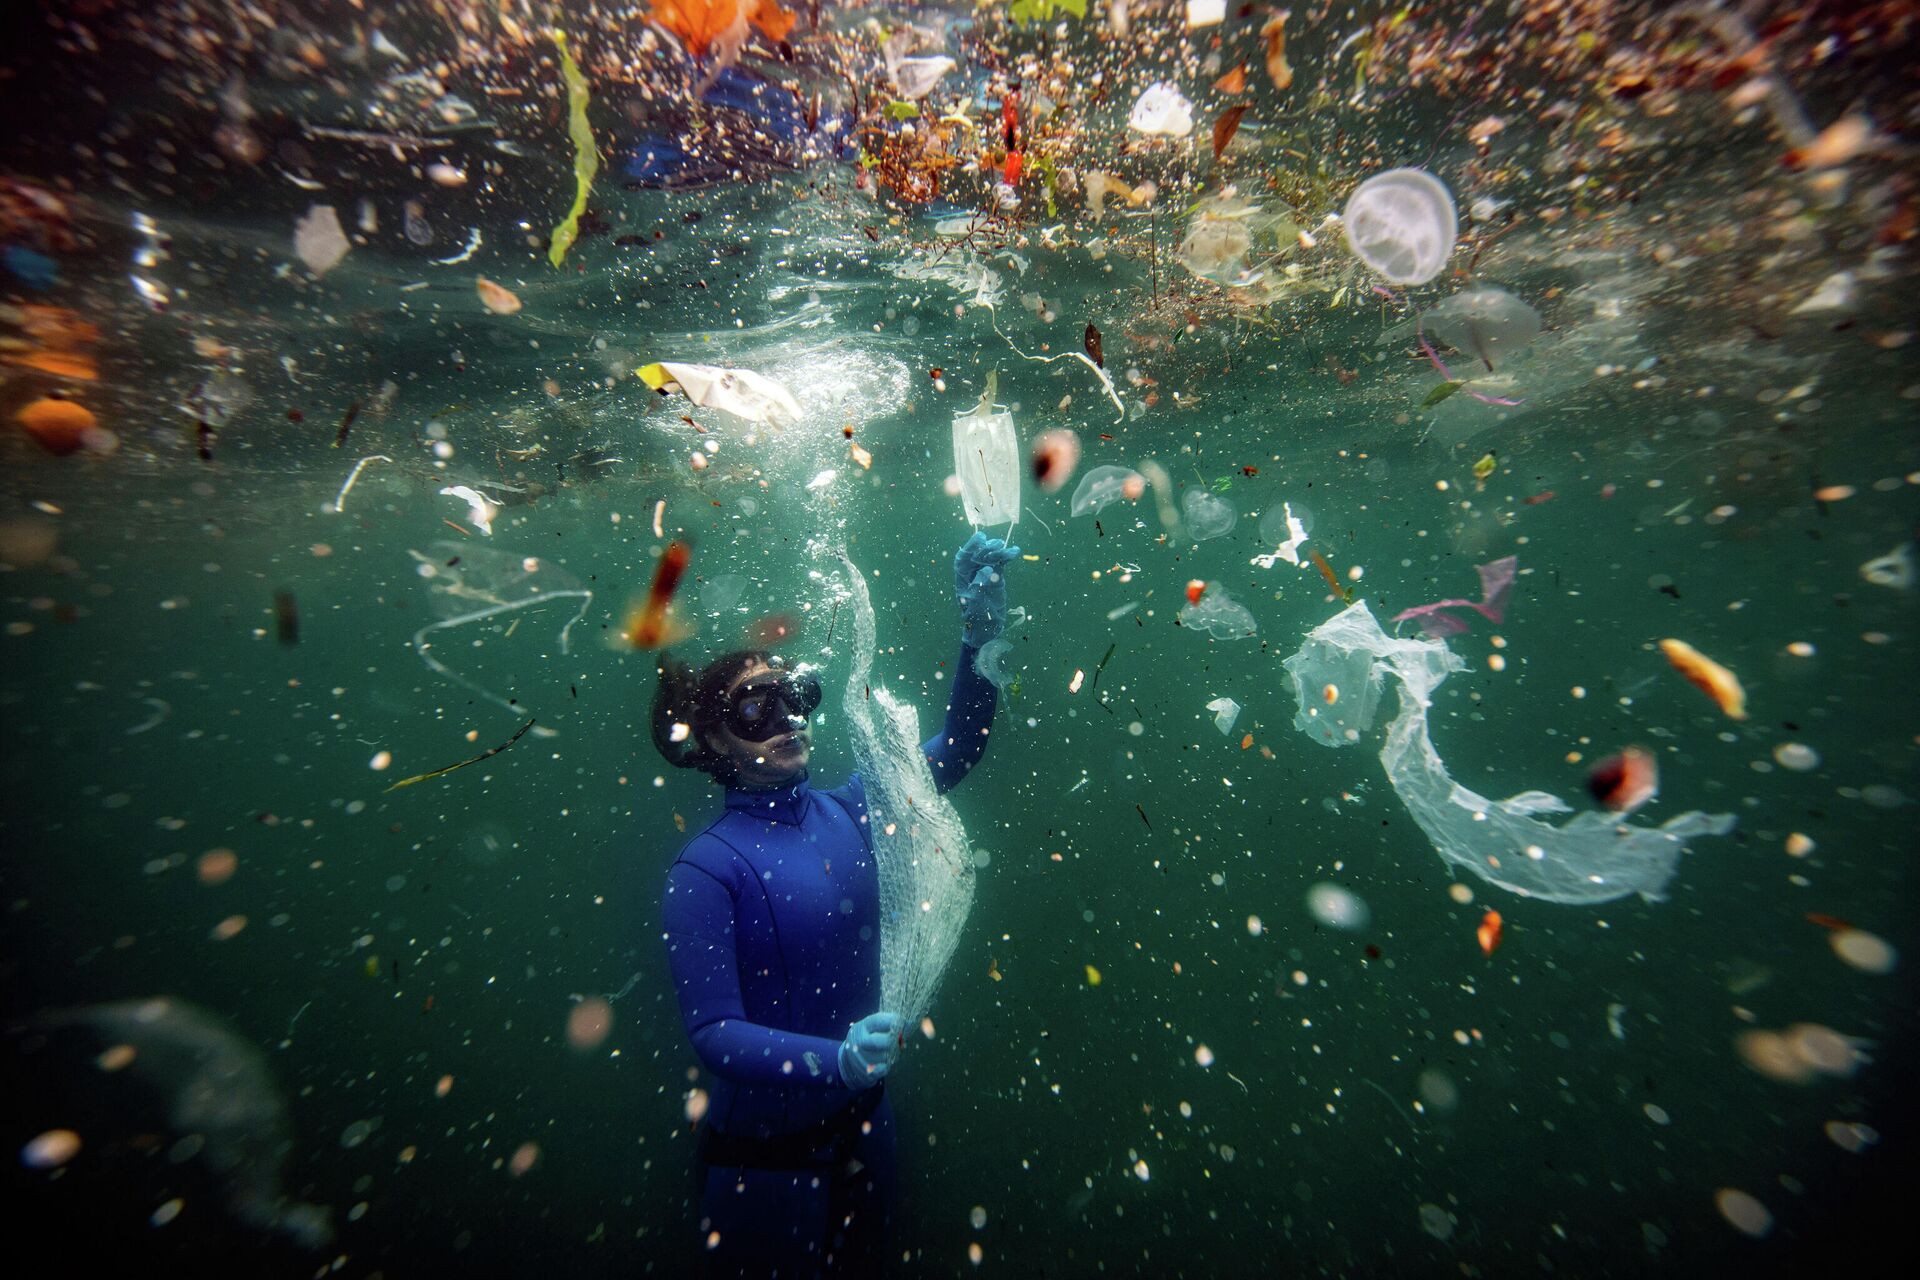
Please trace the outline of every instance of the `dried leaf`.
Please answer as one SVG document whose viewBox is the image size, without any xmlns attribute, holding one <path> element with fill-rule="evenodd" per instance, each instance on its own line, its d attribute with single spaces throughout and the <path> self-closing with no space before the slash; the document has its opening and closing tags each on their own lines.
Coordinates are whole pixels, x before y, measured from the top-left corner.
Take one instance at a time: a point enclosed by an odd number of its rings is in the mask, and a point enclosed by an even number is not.
<svg viewBox="0 0 1920 1280">
<path fill-rule="evenodd" d="M 1086 327 L 1084 337 L 1084 345 L 1086 353 L 1093 361 L 1097 367 L 1104 369 L 1104 361 L 1102 341 L 1102 335 L 1096 326 L 1090 323 Z"/>
<path fill-rule="evenodd" d="M 1265 43 L 1265 65 L 1270 78 L 1277 90 L 1284 91 L 1290 87 L 1294 74 L 1286 55 L 1285 24 L 1289 13 L 1283 12 L 1265 24 L 1260 33 Z"/>
<path fill-rule="evenodd" d="M 513 315 L 522 309 L 522 302 L 512 291 L 484 277 L 476 277 L 476 292 L 483 306 L 491 312 L 501 315 Z"/>
<path fill-rule="evenodd" d="M 1248 105 L 1243 103 L 1227 108 L 1216 121 L 1213 128 L 1212 145 L 1214 159 L 1218 161 L 1236 133 L 1242 117 L 1248 109 Z"/>
<path fill-rule="evenodd" d="M 1246 65 L 1244 62 L 1234 66 L 1231 70 L 1214 82 L 1213 88 L 1217 91 L 1232 95 L 1238 95 L 1244 92 L 1246 87 Z"/>
</svg>

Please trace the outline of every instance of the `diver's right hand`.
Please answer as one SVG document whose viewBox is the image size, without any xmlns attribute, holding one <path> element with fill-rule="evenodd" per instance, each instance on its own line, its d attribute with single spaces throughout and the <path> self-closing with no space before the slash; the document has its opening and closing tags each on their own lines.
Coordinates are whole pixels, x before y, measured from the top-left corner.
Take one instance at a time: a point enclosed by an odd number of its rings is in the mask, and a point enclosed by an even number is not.
<svg viewBox="0 0 1920 1280">
<path fill-rule="evenodd" d="M 865 1089 L 878 1084 L 886 1075 L 898 1055 L 904 1020 L 900 1015 L 882 1012 L 865 1017 L 852 1026 L 839 1050 L 839 1069 L 843 1082 L 851 1089 Z"/>
</svg>

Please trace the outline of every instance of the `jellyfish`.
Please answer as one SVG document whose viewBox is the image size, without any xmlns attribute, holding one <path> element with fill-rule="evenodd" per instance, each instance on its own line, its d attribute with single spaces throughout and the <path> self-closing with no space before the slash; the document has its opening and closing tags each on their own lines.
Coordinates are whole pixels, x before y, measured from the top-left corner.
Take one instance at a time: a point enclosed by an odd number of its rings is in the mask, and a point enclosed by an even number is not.
<svg viewBox="0 0 1920 1280">
<path fill-rule="evenodd" d="M 1252 246 L 1252 232 L 1248 221 L 1257 211 L 1256 207 L 1242 200 L 1224 196 L 1202 202 L 1196 209 L 1177 253 L 1178 261 L 1197 277 L 1230 286 L 1245 286 L 1256 282 L 1260 276 L 1248 272 L 1247 256 Z"/>
<path fill-rule="evenodd" d="M 1208 583 L 1198 600 L 1183 607 L 1179 614 L 1179 622 L 1183 626 L 1204 632 L 1222 640 L 1236 640 L 1250 638 L 1257 630 L 1257 622 L 1245 607 L 1232 599 L 1224 587 L 1217 583 Z"/>
<path fill-rule="evenodd" d="M 1345 207 L 1343 219 L 1348 246 L 1364 263 L 1392 283 L 1407 285 L 1426 283 L 1440 273 L 1451 253 L 1458 229 L 1457 212 L 1451 193 L 1436 177 L 1420 169 L 1402 168 L 1380 173 L 1358 185 Z"/>
<path fill-rule="evenodd" d="M 1203 489 L 1190 489 L 1182 497 L 1182 507 L 1188 533 L 1195 542 L 1227 535 L 1237 522 L 1237 513 L 1225 500 Z"/>
<path fill-rule="evenodd" d="M 1428 310 L 1421 319 L 1422 328 L 1450 346 L 1479 360 L 1488 372 L 1494 372 L 1499 361 L 1529 345 L 1541 330 L 1539 313 L 1506 290 L 1484 284 L 1461 291 Z"/>
<path fill-rule="evenodd" d="M 1146 481 L 1141 474 L 1125 467 L 1110 465 L 1105 465 L 1089 470 L 1082 478 L 1071 499 L 1071 515 L 1076 516 L 1097 512 L 1114 502 L 1123 499 L 1133 502 L 1145 493 Z"/>
</svg>

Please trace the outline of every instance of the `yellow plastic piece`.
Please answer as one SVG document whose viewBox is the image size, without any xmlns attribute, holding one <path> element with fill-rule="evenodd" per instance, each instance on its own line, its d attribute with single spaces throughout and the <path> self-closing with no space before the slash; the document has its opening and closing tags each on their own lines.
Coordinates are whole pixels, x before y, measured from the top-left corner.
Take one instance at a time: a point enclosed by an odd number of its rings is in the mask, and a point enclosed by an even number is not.
<svg viewBox="0 0 1920 1280">
<path fill-rule="evenodd" d="M 549 261 L 555 267 L 559 267 L 578 236 L 578 222 L 585 208 L 589 192 L 599 169 L 599 159 L 587 117 L 589 84 L 570 52 L 565 32 L 555 28 L 548 33 L 558 49 L 567 89 L 569 109 L 568 131 L 575 150 L 574 173 L 576 180 L 576 192 L 571 208 L 565 217 L 554 229 L 550 238 Z"/>
</svg>

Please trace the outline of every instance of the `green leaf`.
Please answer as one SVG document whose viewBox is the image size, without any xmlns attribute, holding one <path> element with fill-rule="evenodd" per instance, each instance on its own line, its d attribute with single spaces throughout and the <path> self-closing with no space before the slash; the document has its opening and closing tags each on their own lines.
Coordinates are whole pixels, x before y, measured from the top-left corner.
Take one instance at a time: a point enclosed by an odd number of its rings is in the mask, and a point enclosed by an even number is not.
<svg viewBox="0 0 1920 1280">
<path fill-rule="evenodd" d="M 1058 7 L 1070 13 L 1077 18 L 1084 19 L 1086 15 L 1086 0 L 1054 0 Z"/>
<path fill-rule="evenodd" d="M 1229 476 L 1222 476 L 1213 481 L 1210 487 L 1213 492 L 1218 493 L 1222 493 L 1228 491 L 1231 487 L 1233 479 Z"/>
<path fill-rule="evenodd" d="M 890 119 L 897 121 L 903 121 L 916 118 L 921 114 L 918 105 L 910 100 L 895 100 L 889 102 L 884 109 L 884 114 Z"/>
<path fill-rule="evenodd" d="M 1464 380 L 1452 380 L 1441 383 L 1432 390 L 1423 401 L 1420 407 L 1425 408 L 1433 407 L 1446 399 L 1460 389 L 1464 384 Z"/>
</svg>

